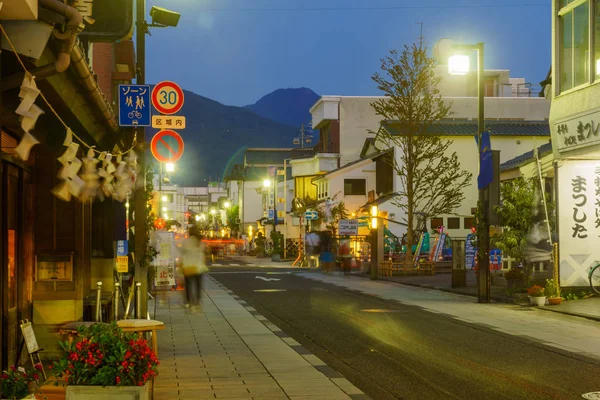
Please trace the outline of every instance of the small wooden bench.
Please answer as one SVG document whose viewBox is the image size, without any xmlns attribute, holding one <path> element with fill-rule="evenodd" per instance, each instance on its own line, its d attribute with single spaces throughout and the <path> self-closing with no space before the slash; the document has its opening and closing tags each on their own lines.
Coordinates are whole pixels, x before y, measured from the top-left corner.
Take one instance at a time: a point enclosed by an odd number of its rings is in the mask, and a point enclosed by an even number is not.
<svg viewBox="0 0 600 400">
<path fill-rule="evenodd" d="M 435 263 L 433 262 L 425 261 L 419 262 L 417 268 L 412 261 L 401 261 L 397 262 L 387 261 L 383 261 L 380 266 L 379 271 L 381 276 L 393 276 L 396 272 L 396 274 L 409 275 L 420 275 L 422 274 L 435 275 Z"/>
</svg>

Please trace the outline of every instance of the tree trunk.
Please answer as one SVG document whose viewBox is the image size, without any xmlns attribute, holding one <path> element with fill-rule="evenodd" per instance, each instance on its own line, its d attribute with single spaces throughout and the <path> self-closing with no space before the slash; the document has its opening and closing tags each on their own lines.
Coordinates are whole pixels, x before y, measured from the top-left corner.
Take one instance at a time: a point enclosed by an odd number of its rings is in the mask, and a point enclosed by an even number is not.
<svg viewBox="0 0 600 400">
<path fill-rule="evenodd" d="M 407 173 L 406 181 L 407 207 L 407 246 L 406 259 L 408 260 L 412 259 L 412 247 L 414 240 L 414 217 L 413 219 L 414 211 L 414 203 L 413 176 L 412 172 L 414 168 L 413 162 L 412 139 L 410 136 L 407 141 L 407 148 L 408 152 L 406 169 Z"/>
</svg>

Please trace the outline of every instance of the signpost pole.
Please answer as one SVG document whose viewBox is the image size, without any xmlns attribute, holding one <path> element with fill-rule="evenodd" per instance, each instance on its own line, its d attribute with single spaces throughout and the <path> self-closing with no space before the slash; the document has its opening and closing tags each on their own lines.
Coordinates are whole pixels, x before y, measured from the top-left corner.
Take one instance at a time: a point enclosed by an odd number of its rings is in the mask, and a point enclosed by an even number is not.
<svg viewBox="0 0 600 400">
<path fill-rule="evenodd" d="M 144 293 L 139 300 L 140 309 L 138 311 L 138 315 L 143 316 L 147 315 L 147 288 L 148 272 L 146 262 L 146 250 L 147 220 L 146 213 L 147 209 L 145 196 L 146 184 L 146 173 L 145 128 L 141 127 L 136 130 L 137 141 L 139 145 L 140 149 L 138 156 L 138 161 L 140 172 L 138 175 L 136 187 L 134 195 L 135 217 L 135 278 L 141 285 L 141 293 Z M 146 24 L 145 19 L 146 0 L 136 0 L 136 34 L 137 70 L 136 81 L 137 85 L 145 83 Z"/>
</svg>

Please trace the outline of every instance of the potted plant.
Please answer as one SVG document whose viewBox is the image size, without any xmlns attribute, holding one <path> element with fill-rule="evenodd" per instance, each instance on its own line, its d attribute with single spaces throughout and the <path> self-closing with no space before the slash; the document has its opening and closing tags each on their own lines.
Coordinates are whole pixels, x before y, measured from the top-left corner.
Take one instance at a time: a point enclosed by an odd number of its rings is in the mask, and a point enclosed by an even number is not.
<svg viewBox="0 0 600 400">
<path fill-rule="evenodd" d="M 40 380 L 40 375 L 42 368 L 41 364 L 37 364 L 32 368 L 26 369 L 22 367 L 17 367 L 11 366 L 8 370 L 4 371 L 0 374 L 0 399 L 35 399 L 34 393 Z"/>
<path fill-rule="evenodd" d="M 534 285 L 529 288 L 528 288 L 527 292 L 530 297 L 530 300 L 532 305 L 543 306 L 545 305 L 546 297 L 544 292 L 545 290 L 544 288 L 538 285 Z"/>
<path fill-rule="evenodd" d="M 114 322 L 110 324 L 94 324 L 88 327 L 80 327 L 79 332 L 79 340 L 75 342 L 60 342 L 60 346 L 65 352 L 64 357 L 55 363 L 53 367 L 58 378 L 66 382 L 66 400 L 85 399 L 111 400 L 111 398 L 145 400 L 149 399 L 148 383 L 157 373 L 158 360 L 146 341 L 135 334 L 126 334 Z"/>
<path fill-rule="evenodd" d="M 549 304 L 553 305 L 557 305 L 561 303 L 563 299 L 561 297 L 559 288 L 554 279 L 547 279 L 546 282 L 545 289 L 545 293 L 548 298 L 548 300 Z"/>
<path fill-rule="evenodd" d="M 271 254 L 271 260 L 275 262 L 277 262 L 281 261 L 281 258 L 283 254 L 283 234 L 279 232 L 275 231 L 271 231 L 271 240 L 273 244 L 273 250 Z"/>
</svg>

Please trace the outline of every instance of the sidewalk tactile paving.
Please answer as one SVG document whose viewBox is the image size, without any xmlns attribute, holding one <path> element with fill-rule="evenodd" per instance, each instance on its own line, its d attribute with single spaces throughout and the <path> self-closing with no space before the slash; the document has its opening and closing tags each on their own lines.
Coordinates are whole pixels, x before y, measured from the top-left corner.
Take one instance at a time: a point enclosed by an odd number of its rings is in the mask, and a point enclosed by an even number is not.
<svg viewBox="0 0 600 400">
<path fill-rule="evenodd" d="M 160 361 L 159 374 L 155 381 L 154 400 L 171 399 L 312 399 L 325 398 L 329 400 L 358 398 L 369 399 L 366 395 L 276 326 L 228 289 L 207 276 L 204 282 L 202 312 L 194 313 L 183 307 L 182 292 L 162 292 L 155 319 L 165 322 L 165 330 L 158 334 L 159 356 Z"/>
</svg>

